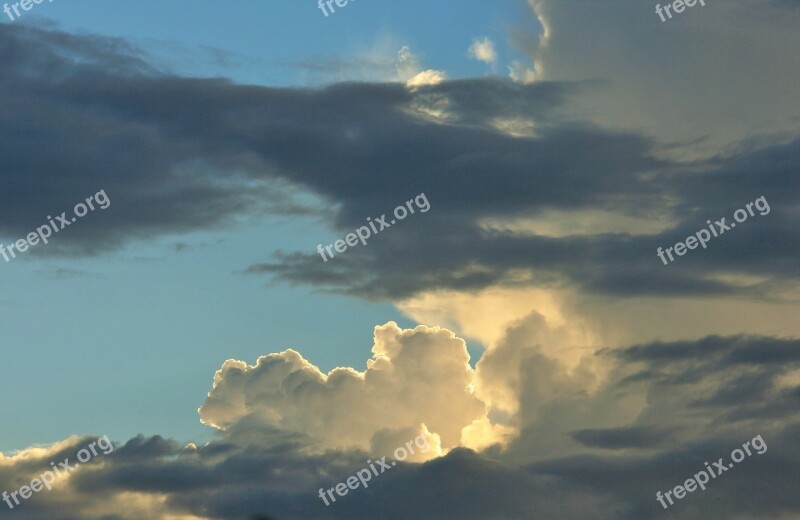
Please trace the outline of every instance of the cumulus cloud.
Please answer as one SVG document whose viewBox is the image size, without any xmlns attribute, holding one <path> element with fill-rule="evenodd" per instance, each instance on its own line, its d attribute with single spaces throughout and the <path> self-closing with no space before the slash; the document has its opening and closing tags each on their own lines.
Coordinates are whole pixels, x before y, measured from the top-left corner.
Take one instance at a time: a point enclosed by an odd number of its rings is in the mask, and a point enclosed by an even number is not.
<svg viewBox="0 0 800 520">
<path fill-rule="evenodd" d="M 375 328 L 373 355 L 363 373 L 351 368 L 337 368 L 325 375 L 293 349 L 259 358 L 254 366 L 235 360 L 228 360 L 215 376 L 213 388 L 199 413 L 204 423 L 227 431 L 241 421 L 298 433 L 308 440 L 310 445 L 320 448 L 368 448 L 377 444 L 386 449 L 386 440 L 416 435 L 422 429 L 436 437 L 435 444 L 446 450 L 463 445 L 461 430 L 486 417 L 487 406 L 474 395 L 475 376 L 464 341 L 445 329 L 420 326 L 412 330 L 402 330 L 393 322 Z M 434 458 L 440 452 L 434 449 L 426 454 Z M 470 431 L 471 439 L 475 440 L 476 432 Z"/>
<path fill-rule="evenodd" d="M 563 364 L 544 353 L 548 339 L 531 343 L 526 332 L 539 322 L 536 317 L 511 327 L 497 355 L 508 356 L 503 350 L 519 352 L 512 376 L 520 405 L 513 417 L 519 429 L 504 451 L 495 445 L 478 452 L 456 446 L 433 460 L 402 463 L 328 508 L 317 498 L 319 488 L 329 488 L 365 466 L 367 457 L 373 458 L 422 434 L 441 455 L 447 442 L 426 427 L 393 427 L 381 430 L 361 427 L 359 413 L 349 413 L 364 438 L 374 429 L 368 448 L 308 449 L 319 442 L 319 430 L 305 426 L 304 436 L 282 426 L 269 431 L 266 424 L 276 424 L 308 385 L 308 398 L 341 397 L 341 389 L 296 354 L 267 355 L 254 367 L 231 367 L 218 373 L 213 394 L 224 395 L 236 414 L 225 416 L 217 406 L 204 411 L 229 427 L 210 443 L 200 447 L 143 435 L 118 444 L 114 452 L 93 460 L 51 491 L 39 493 L 13 514 L 24 520 L 47 519 L 187 520 L 271 517 L 277 520 L 370 519 L 379 509 L 382 518 L 432 517 L 443 512 L 466 520 L 509 519 L 535 515 L 539 519 L 584 520 L 589 507 L 593 518 L 632 520 L 657 515 L 692 520 L 716 516 L 724 518 L 787 519 L 800 512 L 795 490 L 799 484 L 798 465 L 800 342 L 796 339 L 755 336 L 713 336 L 694 341 L 648 343 L 593 352 L 594 366 L 606 366 L 599 383 L 563 376 Z M 440 404 L 430 381 L 441 371 L 461 379 L 466 361 L 462 342 L 443 329 L 421 328 L 402 330 L 391 323 L 377 328 L 373 362 L 393 371 L 396 380 L 410 378 L 406 387 L 391 387 L 403 393 L 423 392 Z M 759 434 L 769 448 L 763 455 L 753 455 L 719 478 L 704 492 L 695 492 L 666 512 L 655 499 L 655 491 L 672 488 L 702 468 L 702 461 L 721 458 Z M 53 445 L 0 456 L 0 489 L 15 489 L 51 462 L 70 457 L 91 439 L 75 437 Z M 372 394 L 373 406 L 398 407 L 398 395 Z M 299 409 L 315 399 L 300 399 L 293 411 L 303 416 L 292 424 L 305 423 L 321 406 L 305 411 Z M 503 379 L 500 372 L 474 382 L 476 386 Z M 458 360 L 445 362 L 438 356 L 446 351 Z M 357 411 L 365 403 L 357 400 L 351 404 Z M 245 404 L 232 396 L 245 393 Z M 341 426 L 332 418 L 331 433 Z"/>
</svg>

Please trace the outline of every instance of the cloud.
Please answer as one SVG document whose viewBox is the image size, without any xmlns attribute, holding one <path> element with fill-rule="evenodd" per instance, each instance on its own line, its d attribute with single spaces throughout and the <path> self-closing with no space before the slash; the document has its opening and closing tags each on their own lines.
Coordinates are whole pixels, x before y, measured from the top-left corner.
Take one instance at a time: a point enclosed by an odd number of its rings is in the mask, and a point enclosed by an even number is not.
<svg viewBox="0 0 800 520">
<path fill-rule="evenodd" d="M 622 428 L 598 429 L 584 429 L 571 432 L 571 436 L 586 446 L 610 449 L 641 448 L 651 448 L 656 446 L 669 438 L 670 432 L 657 430 L 652 428 L 642 427 L 624 427 Z"/>
<path fill-rule="evenodd" d="M 498 57 L 492 41 L 487 37 L 474 40 L 468 50 L 468 56 L 473 59 L 486 63 L 494 67 L 496 65 Z"/>
<path fill-rule="evenodd" d="M 350 231 L 424 190 L 432 211 L 377 236 L 366 246 L 324 265 L 310 248 L 252 262 L 247 272 L 366 298 L 394 300 L 420 321 L 452 322 L 487 348 L 473 371 L 464 340 L 443 326 L 402 329 L 392 322 L 375 328 L 372 356 L 364 370 L 342 367 L 325 374 L 293 349 L 263 356 L 253 364 L 229 359 L 217 373 L 199 416 L 217 431 L 215 439 L 202 447 L 154 436 L 136 436 L 13 513 L 21 519 L 239 519 L 261 515 L 283 520 L 334 518 L 586 519 L 682 518 L 791 519 L 799 515 L 800 362 L 796 303 L 799 206 L 794 196 L 800 153 L 791 77 L 797 11 L 788 2 L 752 1 L 698 10 L 662 34 L 651 9 L 613 3 L 531 1 L 546 28 L 540 43 L 529 49 L 536 68 L 514 73 L 532 84 L 494 78 L 450 81 L 421 67 L 409 48 L 400 51 L 394 83 L 343 83 L 319 89 L 279 89 L 238 85 L 222 79 L 182 78 L 160 70 L 123 41 L 0 24 L 0 45 L 5 54 L 0 122 L 0 234 L 21 237 L 52 212 L 104 187 L 114 199 L 114 209 L 81 225 L 48 255 L 96 254 L 159 235 L 234 226 L 240 217 L 301 209 L 273 204 L 285 194 L 312 193 L 337 209 L 330 226 Z M 424 435 L 434 449 L 429 459 L 399 465 L 369 487 L 326 509 L 316 495 L 365 467 L 365 461 L 416 435 Z M 665 269 L 655 257 L 655 247 L 675 242 L 764 194 L 773 210 Z M 668 511 L 660 510 L 654 492 L 672 487 L 758 433 L 771 446 Z M 51 463 L 71 456 L 90 438 L 74 438 L 0 457 L 0 490 L 16 490 Z M 666 60 L 677 60 L 690 74 L 664 76 Z M 627 29 L 657 36 L 631 48 Z M 763 78 L 788 77 L 763 94 Z M 729 334 L 746 328 L 771 335 Z M 622 49 L 600 57 L 597 48 Z M 753 44 L 752 34 L 772 35 Z M 780 135 L 761 132 L 774 124 Z M 676 131 L 686 118 L 687 135 Z"/>
<path fill-rule="evenodd" d="M 307 251 L 286 252 L 231 269 L 374 300 L 400 300 L 435 291 L 470 291 L 518 286 L 577 291 L 609 297 L 790 299 L 797 282 L 798 202 L 791 198 L 793 173 L 800 167 L 798 138 L 750 140 L 709 159 L 676 162 L 659 156 L 659 143 L 639 132 L 610 130 L 587 120 L 564 117 L 574 100 L 600 87 L 594 82 L 536 82 L 530 85 L 496 78 L 444 81 L 409 88 L 403 84 L 342 83 L 321 89 L 278 89 L 236 85 L 221 79 L 178 78 L 152 69 L 136 51 L 117 41 L 7 25 L 0 27 L 0 38 L 11 51 L 0 89 L 15 112 L 1 112 L 4 152 L 0 163 L 7 183 L 0 192 L 0 234 L 23 237 L 47 215 L 67 208 L 102 186 L 114 199 L 114 205 L 39 252 L 49 255 L 97 254 L 153 237 L 235 226 L 242 218 L 274 212 L 307 213 L 311 210 L 291 201 L 310 194 L 336 210 L 329 226 L 346 233 L 422 191 L 427 194 L 433 210 L 387 231 L 332 262 L 322 263 L 310 244 Z M 655 256 L 656 247 L 671 245 L 763 194 L 774 209 L 666 269 Z M 401 81 L 413 80 L 421 67 L 407 48 L 399 55 Z M 38 137 L 35 147 L 19 138 L 19 124 Z M 115 164 L 113 169 L 97 168 L 97 164 Z M 398 178 L 409 192 L 398 191 Z"/>
<path fill-rule="evenodd" d="M 299 354 L 271 354 L 252 367 L 224 366 L 209 399 L 232 404 L 232 416 L 207 404 L 207 413 L 230 426 L 204 447 L 159 438 L 139 436 L 117 445 L 113 453 L 95 458 L 49 492 L 38 493 L 12 514 L 24 520 L 40 518 L 133 519 L 240 519 L 266 515 L 283 520 L 349 519 L 388 518 L 451 516 L 471 520 L 533 516 L 546 520 L 584 520 L 589 507 L 593 518 L 630 520 L 658 515 L 693 520 L 716 516 L 724 518 L 787 519 L 800 513 L 797 497 L 800 421 L 797 403 L 800 365 L 800 340 L 759 336 L 713 336 L 694 341 L 648 343 L 594 352 L 595 366 L 607 365 L 599 385 L 561 375 L 562 364 L 544 353 L 550 340 L 534 346 L 518 326 L 507 333 L 506 348 L 526 353 L 517 365 L 517 395 L 521 404 L 514 419 L 520 428 L 506 450 L 486 446 L 482 452 L 456 447 L 428 462 L 402 463 L 326 508 L 318 498 L 318 488 L 328 489 L 365 466 L 366 460 L 421 431 L 394 427 L 393 413 L 381 416 L 391 428 L 379 431 L 366 448 L 318 449 L 321 428 L 296 426 L 313 417 L 330 426 L 330 436 L 338 435 L 339 419 L 325 413 L 321 403 L 352 407 L 348 416 L 363 439 L 376 428 L 363 426 L 365 413 L 380 408 L 402 413 L 402 397 L 392 392 L 372 393 L 367 407 L 361 398 L 339 404 L 342 389 L 314 370 Z M 369 379 L 381 352 L 396 381 L 406 380 L 405 387 L 387 387 L 402 394 L 424 393 L 436 402 L 443 374 L 465 373 L 463 343 L 446 331 L 423 327 L 404 331 L 391 324 L 376 328 L 375 356 L 363 379 Z M 703 461 L 716 461 L 759 434 L 769 449 L 761 455 L 754 454 L 665 512 L 655 499 L 655 492 L 679 485 L 703 467 Z M 0 489 L 15 490 L 52 461 L 61 461 L 94 438 L 74 437 L 48 447 L 34 447 L 9 456 L 0 454 Z M 270 431 L 266 423 L 280 425 Z M 303 417 L 288 416 L 286 409 Z"/>
<path fill-rule="evenodd" d="M 397 54 L 396 66 L 397 76 L 398 80 L 405 83 L 410 88 L 428 85 L 435 85 L 447 79 L 446 73 L 442 71 L 430 69 L 426 70 L 421 70 L 418 58 L 413 54 L 409 46 L 403 46 Z"/>
<path fill-rule="evenodd" d="M 427 70 L 419 73 L 410 78 L 406 82 L 407 87 L 418 87 L 428 85 L 435 85 L 447 79 L 445 74 L 440 71 L 431 70 Z"/>
<path fill-rule="evenodd" d="M 800 81 L 800 41 L 795 37 L 800 15 L 795 3 L 779 0 L 749 0 L 699 5 L 664 23 L 654 11 L 654 6 L 610 0 L 578 0 L 566 2 L 555 0 L 527 0 L 543 27 L 540 39 L 527 38 L 527 33 L 512 38 L 517 47 L 526 51 L 535 67 L 515 67 L 515 76 L 521 79 L 559 81 L 595 79 L 603 82 L 602 88 L 578 99 L 570 108 L 579 114 L 591 113 L 593 120 L 606 127 L 642 130 L 665 144 L 678 146 L 663 151 L 678 159 L 713 156 L 724 148 L 757 135 L 796 134 L 800 128 L 800 112 L 791 87 L 764 88 L 764 81 L 788 86 Z"/>
<path fill-rule="evenodd" d="M 313 86 L 317 87 L 342 82 L 407 82 L 416 76 L 446 79 L 446 74 L 442 71 L 424 68 L 419 57 L 412 51 L 410 46 L 401 44 L 398 39 L 388 34 L 382 34 L 368 46 L 351 50 L 345 55 L 326 54 L 314 56 L 297 61 L 274 61 L 275 66 L 297 71 L 300 79 L 292 85 Z"/>
<path fill-rule="evenodd" d="M 203 423 L 225 430 L 233 429 L 242 421 L 297 433 L 307 439 L 310 445 L 320 448 L 368 448 L 380 439 L 398 439 L 398 431 L 413 438 L 421 428 L 437 438 L 436 444 L 447 450 L 462 445 L 462 429 L 486 416 L 486 405 L 473 395 L 475 377 L 464 342 L 445 329 L 420 326 L 412 330 L 402 330 L 393 322 L 375 328 L 373 355 L 363 373 L 351 368 L 338 368 L 325 375 L 293 349 L 263 357 L 252 366 L 240 361 L 228 360 L 216 374 L 212 391 L 199 411 Z M 427 456 L 436 457 L 437 451 L 431 450 Z"/>
</svg>

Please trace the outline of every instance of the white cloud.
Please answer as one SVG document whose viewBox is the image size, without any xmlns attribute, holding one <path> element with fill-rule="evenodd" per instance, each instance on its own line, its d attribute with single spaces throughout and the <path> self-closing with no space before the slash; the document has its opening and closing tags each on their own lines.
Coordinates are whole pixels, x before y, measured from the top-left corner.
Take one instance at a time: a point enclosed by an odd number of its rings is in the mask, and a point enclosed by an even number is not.
<svg viewBox="0 0 800 520">
<path fill-rule="evenodd" d="M 435 85 L 447 79 L 446 75 L 442 71 L 432 70 L 427 70 L 419 73 L 406 81 L 406 85 L 410 88 L 428 85 Z"/>
<path fill-rule="evenodd" d="M 351 368 L 336 368 L 326 375 L 292 349 L 262 357 L 253 365 L 234 360 L 226 361 L 215 377 L 213 387 L 200 411 L 202 422 L 221 429 L 235 428 L 239 423 L 292 432 L 305 436 L 312 448 L 368 448 L 380 438 L 393 440 L 426 427 L 436 445 L 445 450 L 462 445 L 462 429 L 486 417 L 487 406 L 474 395 L 475 373 L 470 366 L 465 342 L 446 329 L 422 326 L 404 330 L 391 322 L 375 328 L 373 355 L 363 373 Z M 432 449 L 427 455 L 432 458 L 440 453 Z M 475 440 L 474 432 L 470 430 L 470 439 Z"/>
<path fill-rule="evenodd" d="M 476 39 L 468 49 L 468 57 L 481 61 L 490 65 L 495 66 L 498 58 L 493 42 L 487 37 L 480 39 Z"/>
<path fill-rule="evenodd" d="M 410 88 L 436 84 L 447 79 L 446 73 L 442 71 L 432 69 L 422 70 L 418 59 L 412 52 L 409 46 L 403 46 L 398 52 L 395 66 L 397 73 L 396 79 L 405 83 Z"/>
</svg>

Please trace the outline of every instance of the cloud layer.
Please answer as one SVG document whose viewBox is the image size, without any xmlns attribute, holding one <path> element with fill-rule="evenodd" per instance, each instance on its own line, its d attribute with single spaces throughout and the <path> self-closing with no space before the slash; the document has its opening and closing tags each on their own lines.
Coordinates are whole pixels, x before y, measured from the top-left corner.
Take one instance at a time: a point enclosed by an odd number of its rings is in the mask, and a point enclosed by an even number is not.
<svg viewBox="0 0 800 520">
<path fill-rule="evenodd" d="M 0 113 L 5 133 L 0 158 L 7 173 L 0 206 L 1 233 L 20 237 L 52 214 L 102 187 L 114 198 L 113 210 L 80 226 L 44 253 L 90 254 L 119 247 L 143 237 L 231 225 L 239 217 L 267 212 L 310 212 L 292 201 L 295 193 L 310 192 L 339 210 L 331 226 L 346 233 L 420 192 L 426 192 L 434 211 L 381 235 L 334 262 L 322 263 L 310 244 L 307 252 L 279 253 L 269 261 L 254 259 L 247 272 L 374 299 L 405 298 L 438 289 L 471 291 L 498 285 L 572 287 L 595 293 L 619 296 L 754 295 L 776 297 L 781 288 L 797 283 L 798 206 L 791 194 L 796 189 L 800 140 L 741 145 L 727 154 L 687 164 L 659 158 L 654 140 L 641 134 L 608 130 L 585 121 L 564 118 L 563 107 L 591 84 L 541 82 L 527 85 L 499 79 L 445 81 L 410 89 L 400 84 L 341 84 L 318 90 L 280 89 L 236 85 L 220 80 L 178 78 L 155 71 L 123 43 L 4 25 L 0 33 L 10 64 L 0 86 L 14 110 Z M 673 244 L 763 194 L 774 208 L 768 218 L 760 218 L 667 269 L 656 259 L 655 248 Z M 556 235 L 543 230 L 553 214 L 577 221 L 607 217 L 609 224 Z M 609 232 L 626 219 L 652 222 L 652 226 Z M 719 273 L 759 280 L 747 286 L 714 276 Z M 516 133 L 526 120 L 533 130 L 528 138 Z"/>
<path fill-rule="evenodd" d="M 759 519 L 790 518 L 800 512 L 797 499 L 800 422 L 800 341 L 755 336 L 709 337 L 696 341 L 644 344 L 590 354 L 586 365 L 599 380 L 589 385 L 585 374 L 565 375 L 565 367 L 511 329 L 504 348 L 517 352 L 515 389 L 520 405 L 510 420 L 520 428 L 504 451 L 495 445 L 480 452 L 453 446 L 448 428 L 439 426 L 443 444 L 454 449 L 427 462 L 405 463 L 327 508 L 316 493 L 345 479 L 401 439 L 412 439 L 414 434 L 397 427 L 424 419 L 432 424 L 466 422 L 470 417 L 451 419 L 465 405 L 464 393 L 448 394 L 449 374 L 462 378 L 468 371 L 442 355 L 449 349 L 458 350 L 464 363 L 463 343 L 446 330 L 424 328 L 401 330 L 391 323 L 376 329 L 375 357 L 361 380 L 353 369 L 338 369 L 325 378 L 293 351 L 264 357 L 255 367 L 229 361 L 218 374 L 202 415 L 226 425 L 216 440 L 203 447 L 185 446 L 157 437 L 138 437 L 121 444 L 109 455 L 97 458 L 13 512 L 16 518 L 85 519 L 245 519 L 267 514 L 276 519 L 373 518 L 377 509 L 385 519 L 422 518 L 509 519 L 531 516 L 546 519 L 585 519 L 587 510 L 600 519 L 679 518 L 692 520 L 710 517 Z M 703 468 L 703 461 L 715 461 L 759 434 L 769 448 L 764 454 L 752 456 L 664 512 L 654 493 L 670 489 Z M 0 489 L 15 490 L 53 462 L 70 457 L 91 439 L 73 438 L 48 448 L 33 448 L 11 456 L 0 456 Z M 350 440 L 363 444 L 380 417 L 388 429 L 372 438 L 372 446 L 320 450 L 323 426 L 329 426 L 331 438 L 346 438 L 336 407 L 352 422 Z M 397 392 L 372 393 L 365 404 L 365 379 L 387 376 L 369 373 L 381 364 L 394 367 L 395 382 L 383 387 Z M 409 416 L 403 400 L 420 392 L 432 400 L 419 408 L 420 413 L 438 406 L 439 418 Z M 333 380 L 349 379 L 358 389 L 347 391 Z M 477 385 L 501 382 L 502 375 L 487 375 Z M 498 350 L 477 363 L 480 372 Z M 397 383 L 411 377 L 405 390 Z M 225 414 L 222 402 L 236 415 Z"/>
</svg>

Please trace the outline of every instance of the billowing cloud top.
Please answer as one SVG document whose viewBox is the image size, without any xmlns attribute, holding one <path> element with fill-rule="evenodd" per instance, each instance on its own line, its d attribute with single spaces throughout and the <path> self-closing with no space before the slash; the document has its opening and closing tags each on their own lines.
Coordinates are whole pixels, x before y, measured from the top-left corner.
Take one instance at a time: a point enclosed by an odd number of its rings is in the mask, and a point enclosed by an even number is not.
<svg viewBox="0 0 800 520">
<path fill-rule="evenodd" d="M 228 360 L 215 376 L 213 389 L 199 412 L 204 423 L 223 429 L 236 431 L 236 425 L 244 421 L 251 427 L 260 423 L 270 431 L 278 429 L 302 434 L 311 445 L 323 448 L 368 448 L 375 445 L 377 438 L 393 432 L 413 432 L 425 427 L 439 438 L 441 447 L 449 449 L 462 445 L 462 430 L 476 421 L 486 420 L 487 406 L 474 395 L 475 375 L 470 365 L 465 343 L 445 329 L 420 326 L 413 330 L 400 330 L 394 322 L 375 328 L 375 344 L 372 349 L 373 355 L 364 373 L 348 368 L 338 368 L 325 375 L 293 349 L 259 358 L 254 367 L 235 360 Z"/>
</svg>

